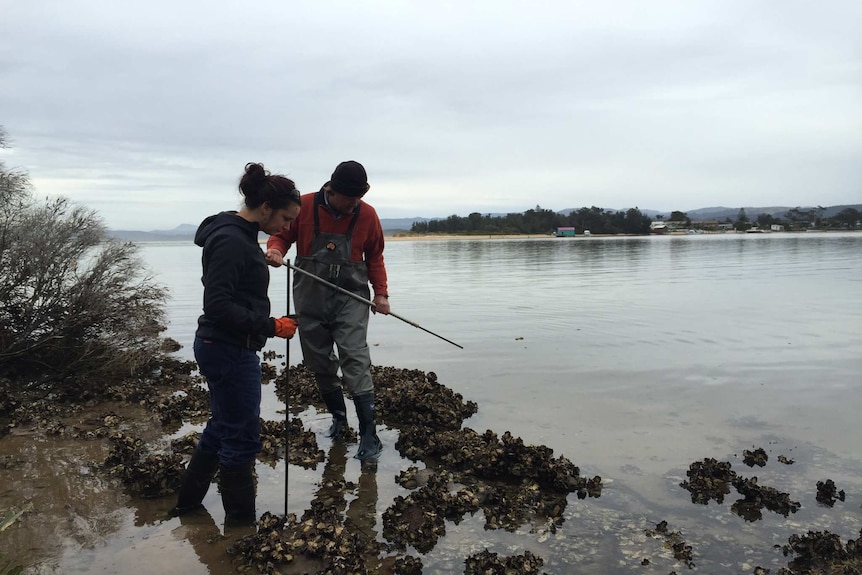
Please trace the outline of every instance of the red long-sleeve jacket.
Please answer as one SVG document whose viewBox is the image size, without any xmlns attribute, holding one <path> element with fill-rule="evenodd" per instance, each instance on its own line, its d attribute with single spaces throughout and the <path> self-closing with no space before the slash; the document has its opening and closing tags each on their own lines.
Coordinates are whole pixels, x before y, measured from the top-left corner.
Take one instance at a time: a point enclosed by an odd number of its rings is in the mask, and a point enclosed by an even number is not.
<svg viewBox="0 0 862 575">
<path fill-rule="evenodd" d="M 369 280 L 375 295 L 388 295 L 387 275 L 384 263 L 384 237 L 381 224 L 376 212 L 370 204 L 362 201 L 360 213 L 352 234 L 351 261 L 365 261 L 368 268 Z M 314 193 L 303 194 L 301 200 L 302 204 L 299 216 L 288 231 L 270 236 L 267 242 L 267 249 L 275 249 L 285 255 L 292 244 L 297 243 L 297 255 L 309 257 L 314 233 Z M 325 205 L 318 206 L 320 231 L 324 233 L 345 234 L 353 216 L 345 216 L 335 220 Z"/>
</svg>

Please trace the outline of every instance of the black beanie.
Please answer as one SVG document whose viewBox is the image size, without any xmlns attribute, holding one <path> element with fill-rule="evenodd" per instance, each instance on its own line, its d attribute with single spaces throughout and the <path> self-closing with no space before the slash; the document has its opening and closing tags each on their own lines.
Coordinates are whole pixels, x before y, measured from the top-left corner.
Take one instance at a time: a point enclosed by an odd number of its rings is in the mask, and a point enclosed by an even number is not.
<svg viewBox="0 0 862 575">
<path fill-rule="evenodd" d="M 346 161 L 339 164 L 332 174 L 330 182 L 330 188 L 334 191 L 347 196 L 354 197 L 360 197 L 366 193 L 368 187 L 367 174 L 363 166 L 359 163 L 355 161 Z"/>
</svg>

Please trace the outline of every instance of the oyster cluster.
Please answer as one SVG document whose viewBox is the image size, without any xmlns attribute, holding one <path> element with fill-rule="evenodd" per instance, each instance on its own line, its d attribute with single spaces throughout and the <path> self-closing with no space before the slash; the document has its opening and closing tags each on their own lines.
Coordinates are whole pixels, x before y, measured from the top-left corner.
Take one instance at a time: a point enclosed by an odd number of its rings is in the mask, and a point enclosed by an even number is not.
<svg viewBox="0 0 862 575">
<path fill-rule="evenodd" d="M 163 425 L 175 422 L 190 421 L 205 421 L 210 415 L 209 391 L 199 385 L 193 384 L 186 387 L 179 392 L 150 401 L 150 406 L 159 416 L 160 420 Z"/>
<path fill-rule="evenodd" d="M 713 458 L 704 458 L 703 461 L 691 463 L 687 472 L 688 480 L 681 482 L 679 485 L 690 492 L 692 503 L 707 505 L 711 499 L 719 503 L 723 503 L 725 495 L 729 494 L 732 483 L 737 474 L 731 468 L 731 462 L 720 462 Z"/>
<path fill-rule="evenodd" d="M 744 450 L 743 453 L 744 458 L 743 459 L 744 463 L 750 467 L 756 465 L 763 468 L 768 460 L 768 456 L 766 452 L 763 448 L 757 448 L 753 450 Z"/>
<path fill-rule="evenodd" d="M 828 531 L 814 532 L 810 531 L 803 535 L 794 534 L 789 537 L 788 544 L 782 547 L 782 551 L 785 556 L 792 554 L 797 555 L 786 567 L 778 570 L 778 575 L 818 575 L 822 574 L 851 575 L 862 573 L 862 529 L 857 540 L 849 539 L 845 546 L 839 536 Z"/>
<path fill-rule="evenodd" d="M 711 499 L 723 504 L 725 494 L 729 494 L 732 485 L 743 498 L 735 502 L 731 508 L 733 512 L 749 521 L 754 521 L 762 518 L 761 510 L 764 508 L 787 517 L 790 513 L 794 513 L 802 506 L 799 502 L 791 500 L 789 494 L 777 490 L 771 487 L 759 485 L 756 475 L 748 478 L 739 475 L 733 471 L 729 462 L 719 462 L 713 458 L 706 458 L 702 461 L 692 463 L 687 472 L 688 479 L 679 485 L 690 492 L 692 502 L 706 505 Z"/>
<path fill-rule="evenodd" d="M 361 532 L 346 529 L 342 523 L 339 510 L 316 501 L 307 509 L 299 521 L 293 513 L 282 519 L 266 511 L 257 522 L 257 532 L 240 539 L 228 551 L 237 556 L 241 566 L 253 566 L 263 573 L 275 573 L 281 565 L 297 563 L 303 565 L 303 572 L 341 574 L 368 573 L 366 558 L 376 558 L 379 551 L 379 543 L 364 536 Z"/>
<path fill-rule="evenodd" d="M 683 539 L 682 534 L 678 531 L 673 531 L 669 530 L 667 522 L 663 520 L 657 524 L 655 528 L 645 530 L 646 535 L 653 537 L 660 537 L 665 539 L 665 547 L 671 550 L 675 559 L 683 563 L 690 568 L 694 568 L 693 554 L 692 547 Z M 649 565 L 649 560 L 645 559 L 643 565 Z"/>
<path fill-rule="evenodd" d="M 301 364 L 283 370 L 274 380 L 277 398 L 291 408 L 308 406 L 312 405 L 319 409 L 326 409 L 321 399 L 313 373 Z"/>
<path fill-rule="evenodd" d="M 406 425 L 414 425 L 437 430 L 459 430 L 464 420 L 477 413 L 478 407 L 475 402 L 465 401 L 462 395 L 439 383 L 434 372 L 379 366 L 372 366 L 372 377 L 375 382 L 375 409 L 378 420 L 391 427 L 400 428 Z M 282 372 L 275 380 L 277 397 L 292 407 L 313 405 L 320 410 L 325 409 L 312 372 L 302 365 L 298 365 Z"/>
<path fill-rule="evenodd" d="M 409 544 L 422 554 L 432 550 L 440 537 L 446 535 L 445 519 L 458 524 L 467 513 L 475 513 L 479 508 L 480 500 L 485 498 L 480 491 L 465 487 L 453 492 L 454 483 L 450 473 L 430 473 L 424 485 L 406 497 L 398 496 L 390 507 L 383 513 L 383 536 L 398 549 L 404 550 Z"/>
<path fill-rule="evenodd" d="M 175 492 L 181 481 L 185 469 L 182 453 L 153 453 L 142 439 L 131 437 L 121 432 L 115 432 L 109 437 L 110 451 L 102 466 L 109 475 L 119 478 L 130 493 L 144 498 L 159 497 Z"/>
<path fill-rule="evenodd" d="M 392 427 L 401 428 L 413 426 L 434 430 L 459 430 L 464 421 L 478 411 L 478 405 L 472 401 L 465 401 L 462 395 L 439 383 L 435 373 L 389 367 L 377 367 L 372 368 L 372 375 L 377 383 L 375 394 L 376 407 L 383 422 Z"/>
<path fill-rule="evenodd" d="M 170 442 L 170 447 L 172 452 L 190 455 L 193 453 L 199 441 L 200 441 L 201 433 L 197 431 L 190 431 L 184 435 L 173 439 Z"/>
<path fill-rule="evenodd" d="M 789 494 L 781 492 L 774 488 L 767 486 L 760 486 L 756 475 L 749 478 L 739 477 L 734 480 L 733 484 L 737 492 L 744 497 L 733 504 L 732 509 L 736 514 L 749 521 L 759 520 L 763 517 L 760 511 L 764 507 L 768 510 L 786 517 L 791 513 L 795 513 L 801 506 L 799 502 L 791 500 Z"/>
<path fill-rule="evenodd" d="M 837 500 L 844 501 L 845 499 L 845 492 L 842 490 L 838 491 L 833 479 L 827 479 L 824 481 L 818 481 L 816 484 L 817 493 L 816 498 L 818 502 L 831 508 Z"/>
<path fill-rule="evenodd" d="M 466 566 L 464 575 L 507 575 L 511 574 L 528 575 L 539 575 L 539 569 L 544 565 L 543 559 L 526 550 L 523 555 L 518 555 L 506 557 L 499 557 L 497 553 L 492 553 L 486 549 L 465 559 Z"/>
<path fill-rule="evenodd" d="M 313 469 L 326 458 L 324 452 L 318 448 L 315 434 L 311 431 L 304 428 L 300 419 L 295 417 L 290 419 L 288 426 L 288 457 L 290 463 L 307 469 Z M 284 458 L 285 434 L 285 424 L 284 420 L 276 421 L 261 420 L 261 440 L 262 448 L 258 458 L 276 461 Z"/>
</svg>

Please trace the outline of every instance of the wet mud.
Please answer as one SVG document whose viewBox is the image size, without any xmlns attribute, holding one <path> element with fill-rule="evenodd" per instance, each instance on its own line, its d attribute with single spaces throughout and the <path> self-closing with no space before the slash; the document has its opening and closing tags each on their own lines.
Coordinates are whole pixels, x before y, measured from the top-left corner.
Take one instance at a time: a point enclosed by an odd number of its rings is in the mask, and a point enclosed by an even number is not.
<svg viewBox="0 0 862 575">
<path fill-rule="evenodd" d="M 376 464 L 363 464 L 358 482 L 346 481 L 345 470 L 358 437 L 352 428 L 323 450 L 317 441 L 321 436 L 305 426 L 301 414 L 310 407 L 323 410 L 312 375 L 300 365 L 281 372 L 266 363 L 265 379 L 273 383 L 278 397 L 288 405 L 288 421 L 261 420 L 262 449 L 259 460 L 272 466 L 286 457 L 290 464 L 308 470 L 324 468 L 313 497 L 301 515 L 262 513 L 255 527 L 227 542 L 213 524 L 211 538 L 224 544 L 226 561 L 236 572 L 353 574 L 360 573 L 413 574 L 439 572 L 444 564 L 466 574 L 565 573 L 558 554 L 567 545 L 575 565 L 580 557 L 586 567 L 601 544 L 569 542 L 561 531 L 570 523 L 595 511 L 589 502 L 600 499 L 607 485 L 599 475 L 585 476 L 578 465 L 543 445 L 529 445 L 505 430 L 476 431 L 464 424 L 480 407 L 439 382 L 435 373 L 389 367 L 374 367 L 378 423 L 398 432 L 393 447 L 405 463 L 393 480 L 400 490 L 382 509 L 377 508 Z M 133 498 L 164 498 L 168 509 L 199 433 L 176 434 L 184 426 L 201 424 L 208 415 L 208 396 L 193 362 L 169 361 L 152 377 L 134 379 L 97 391 L 76 387 L 44 397 L 17 397 L 9 382 L 0 382 L 6 392 L 0 402 L 1 441 L 33 436 L 89 444 L 86 482 L 117 482 Z M 801 510 L 800 496 L 760 482 L 756 475 L 735 470 L 730 462 L 708 457 L 691 463 L 676 491 L 698 506 L 727 505 L 743 526 L 764 520 L 764 511 L 787 518 Z M 635 521 L 611 523 L 609 514 L 601 521 L 632 533 L 616 550 L 602 549 L 607 556 L 618 556 L 616 570 L 594 572 L 678 573 L 696 569 L 700 559 L 698 541 L 705 540 L 689 526 L 675 525 L 659 516 L 640 529 Z M 828 530 L 801 530 L 770 550 L 783 564 L 765 566 L 743 563 L 750 573 L 862 574 L 862 538 L 845 540 Z M 464 522 L 524 540 L 525 545 L 510 544 L 506 553 L 462 545 L 462 554 L 442 560 L 437 547 Z M 848 495 L 830 478 L 810 486 L 818 504 L 828 510 L 845 502 Z M 2 508 L 3 529 L 13 530 L 34 513 L 23 493 L 19 505 Z M 770 458 L 762 447 L 743 450 L 743 463 L 749 468 L 770 470 Z M 0 470 L 26 477 L 26 458 L 0 453 Z M 774 460 L 785 467 L 795 462 L 782 453 Z M 540 543 L 554 543 L 554 553 L 542 555 Z"/>
</svg>

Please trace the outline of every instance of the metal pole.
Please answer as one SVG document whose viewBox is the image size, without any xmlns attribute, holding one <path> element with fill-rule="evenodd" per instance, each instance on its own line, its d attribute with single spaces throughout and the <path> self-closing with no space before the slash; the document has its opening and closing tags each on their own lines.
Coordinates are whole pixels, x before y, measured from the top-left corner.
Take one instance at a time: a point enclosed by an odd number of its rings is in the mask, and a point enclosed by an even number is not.
<svg viewBox="0 0 862 575">
<path fill-rule="evenodd" d="M 285 521 L 287 521 L 288 509 L 289 448 L 289 394 L 290 372 L 290 338 L 285 339 L 286 346 L 284 376 L 285 412 L 285 428 L 284 432 L 285 452 L 285 498 L 284 511 Z M 286 298 L 286 308 L 285 315 L 290 315 L 291 288 L 290 273 L 289 268 L 286 272 L 287 279 Z"/>
<path fill-rule="evenodd" d="M 294 266 L 287 259 L 283 263 L 289 268 L 337 291 L 374 308 L 374 303 L 370 300 L 365 298 L 327 281 L 312 273 Z M 437 337 L 463 350 L 462 346 L 423 327 L 414 322 L 409 320 L 394 313 L 390 312 L 389 315 L 419 329 Z"/>
</svg>

